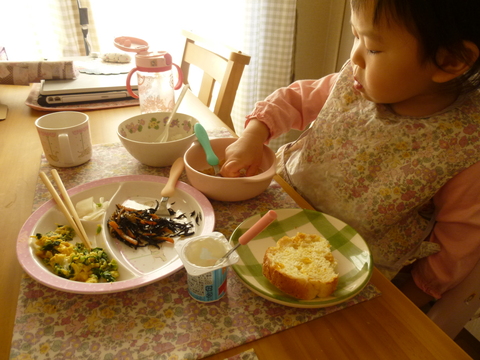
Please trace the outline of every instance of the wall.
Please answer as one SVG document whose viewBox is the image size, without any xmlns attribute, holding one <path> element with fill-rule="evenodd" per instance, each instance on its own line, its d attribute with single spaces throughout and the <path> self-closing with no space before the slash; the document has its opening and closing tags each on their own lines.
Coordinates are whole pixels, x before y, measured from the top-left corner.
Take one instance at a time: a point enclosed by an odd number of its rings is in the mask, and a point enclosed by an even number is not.
<svg viewBox="0 0 480 360">
<path fill-rule="evenodd" d="M 350 18 L 350 9 L 349 0 L 297 0 L 297 27 L 295 57 L 294 74 L 294 80 L 319 78 L 330 73 L 337 71 L 348 58 L 353 38 L 351 31 L 349 22 Z"/>
<path fill-rule="evenodd" d="M 294 68 L 293 80 L 308 79 L 317 79 L 334 72 L 338 71 L 348 58 L 353 41 L 350 25 L 350 9 L 349 0 L 297 0 L 297 21 Z M 287 142 L 294 141 L 302 132 L 297 130 L 291 130 L 286 137 Z"/>
</svg>

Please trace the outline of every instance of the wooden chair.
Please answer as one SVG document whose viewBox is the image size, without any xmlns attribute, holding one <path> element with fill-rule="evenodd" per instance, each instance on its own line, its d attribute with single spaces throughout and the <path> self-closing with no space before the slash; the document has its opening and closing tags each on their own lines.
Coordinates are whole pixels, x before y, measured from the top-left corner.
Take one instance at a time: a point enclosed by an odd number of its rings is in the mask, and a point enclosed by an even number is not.
<svg viewBox="0 0 480 360">
<path fill-rule="evenodd" d="M 449 336 L 454 339 L 466 324 L 480 307 L 480 260 L 470 274 L 459 284 L 454 288 L 443 294 L 441 299 L 438 300 L 427 313 L 428 317 L 434 322 Z"/>
<path fill-rule="evenodd" d="M 250 61 L 250 57 L 225 45 L 220 45 L 214 42 L 187 31 L 182 31 L 182 35 L 186 38 L 185 46 L 181 64 L 185 84 L 189 83 L 189 77 L 192 64 L 199 68 L 203 73 L 199 91 L 197 96 L 203 103 L 209 107 L 211 106 L 216 82 L 219 87 L 214 104 L 213 111 L 227 126 L 234 130 L 231 114 L 235 99 L 237 90 L 245 67 Z M 225 54 L 216 51 L 219 47 Z"/>
<path fill-rule="evenodd" d="M 8 109 L 7 105 L 3 104 L 0 103 L 0 121 L 5 120 L 7 116 L 8 110 Z M 8 60 L 7 54 L 5 49 L 6 48 L 0 45 L 0 61 L 4 60 Z"/>
</svg>

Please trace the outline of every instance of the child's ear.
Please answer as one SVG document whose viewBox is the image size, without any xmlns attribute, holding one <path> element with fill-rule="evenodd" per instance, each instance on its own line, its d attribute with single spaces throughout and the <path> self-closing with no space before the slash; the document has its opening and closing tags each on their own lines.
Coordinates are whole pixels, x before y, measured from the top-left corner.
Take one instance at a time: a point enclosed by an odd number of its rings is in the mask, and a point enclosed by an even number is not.
<svg viewBox="0 0 480 360">
<path fill-rule="evenodd" d="M 441 67 L 433 74 L 432 81 L 439 83 L 444 83 L 454 79 L 468 71 L 478 58 L 480 51 L 476 44 L 470 41 L 465 41 L 463 42 L 465 50 L 466 58 L 461 58 L 445 49 L 440 49 L 437 55 L 437 64 Z"/>
</svg>

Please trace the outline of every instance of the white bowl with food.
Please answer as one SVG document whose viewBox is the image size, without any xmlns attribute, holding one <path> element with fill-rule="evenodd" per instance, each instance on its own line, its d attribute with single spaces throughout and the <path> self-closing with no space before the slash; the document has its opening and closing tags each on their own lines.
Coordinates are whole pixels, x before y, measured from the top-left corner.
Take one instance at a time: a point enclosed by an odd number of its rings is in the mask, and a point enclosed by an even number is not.
<svg viewBox="0 0 480 360">
<path fill-rule="evenodd" d="M 195 139 L 194 126 L 198 121 L 193 117 L 187 114 L 177 113 L 173 118 L 170 124 L 168 140 L 165 142 L 158 141 L 165 129 L 165 126 L 170 115 L 168 112 L 158 112 L 156 113 L 148 113 L 135 116 L 123 121 L 118 127 L 117 134 L 121 142 L 128 152 L 136 159 L 143 164 L 154 167 L 159 167 L 170 166 L 178 157 L 182 157 L 187 149 L 189 148 Z"/>
</svg>

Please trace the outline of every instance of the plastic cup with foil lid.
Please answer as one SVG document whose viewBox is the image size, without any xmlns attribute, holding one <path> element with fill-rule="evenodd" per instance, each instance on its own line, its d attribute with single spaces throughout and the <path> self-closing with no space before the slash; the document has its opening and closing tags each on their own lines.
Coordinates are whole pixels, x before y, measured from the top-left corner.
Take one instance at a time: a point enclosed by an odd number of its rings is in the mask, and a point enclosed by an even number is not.
<svg viewBox="0 0 480 360">
<path fill-rule="evenodd" d="M 236 263 L 239 259 L 238 254 L 232 253 L 227 259 L 217 262 L 231 247 L 224 235 L 218 232 L 191 238 L 186 240 L 176 241 L 175 248 L 184 265 L 187 272 L 187 277 L 189 294 L 196 300 L 203 302 L 211 302 L 219 300 L 226 294 L 227 288 L 227 278 L 228 266 Z"/>
</svg>

